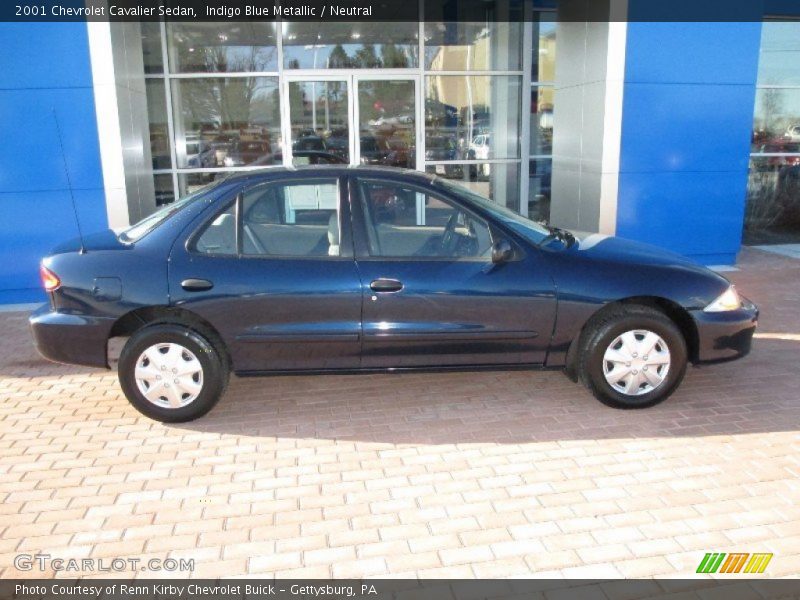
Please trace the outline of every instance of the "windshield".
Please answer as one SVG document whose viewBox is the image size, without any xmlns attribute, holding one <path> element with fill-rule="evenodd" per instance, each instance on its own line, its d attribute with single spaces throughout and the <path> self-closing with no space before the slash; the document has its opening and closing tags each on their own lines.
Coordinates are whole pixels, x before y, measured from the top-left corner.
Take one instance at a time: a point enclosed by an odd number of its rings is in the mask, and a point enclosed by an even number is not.
<svg viewBox="0 0 800 600">
<path fill-rule="evenodd" d="M 535 243 L 541 242 L 550 232 L 546 227 L 539 223 L 530 220 L 519 214 L 497 204 L 488 199 L 473 192 L 460 185 L 441 179 L 437 179 L 438 183 L 460 198 L 464 199 L 469 203 L 476 205 L 490 214 L 518 234 Z"/>
<path fill-rule="evenodd" d="M 191 194 L 175 202 L 168 204 L 130 227 L 119 234 L 119 238 L 122 242 L 129 243 L 137 241 L 152 230 L 161 223 L 180 211 L 195 200 L 203 196 L 225 179 L 221 178 L 197 190 Z"/>
</svg>

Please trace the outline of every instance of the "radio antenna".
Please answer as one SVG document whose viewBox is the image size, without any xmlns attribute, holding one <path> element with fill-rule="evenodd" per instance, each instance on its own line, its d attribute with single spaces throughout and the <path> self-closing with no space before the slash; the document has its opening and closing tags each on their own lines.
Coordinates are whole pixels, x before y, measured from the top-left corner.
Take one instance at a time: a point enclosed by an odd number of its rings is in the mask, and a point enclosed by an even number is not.
<svg viewBox="0 0 800 600">
<path fill-rule="evenodd" d="M 67 182 L 74 216 L 80 241 L 80 253 L 83 254 L 86 252 L 83 235 L 79 219 L 73 188 L 70 177 L 65 153 L 61 131 L 56 109 L 53 106 L 52 110 L 55 123 L 64 170 Z"/>
</svg>

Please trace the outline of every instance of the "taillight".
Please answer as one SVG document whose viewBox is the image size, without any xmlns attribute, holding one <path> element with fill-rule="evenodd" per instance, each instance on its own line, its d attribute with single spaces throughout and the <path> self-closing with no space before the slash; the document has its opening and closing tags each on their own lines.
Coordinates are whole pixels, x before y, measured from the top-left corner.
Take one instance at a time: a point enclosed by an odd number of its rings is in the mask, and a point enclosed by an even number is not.
<svg viewBox="0 0 800 600">
<path fill-rule="evenodd" d="M 61 286 L 61 282 L 57 275 L 55 274 L 42 264 L 40 267 L 40 274 L 43 286 L 46 292 L 54 292 Z"/>
</svg>

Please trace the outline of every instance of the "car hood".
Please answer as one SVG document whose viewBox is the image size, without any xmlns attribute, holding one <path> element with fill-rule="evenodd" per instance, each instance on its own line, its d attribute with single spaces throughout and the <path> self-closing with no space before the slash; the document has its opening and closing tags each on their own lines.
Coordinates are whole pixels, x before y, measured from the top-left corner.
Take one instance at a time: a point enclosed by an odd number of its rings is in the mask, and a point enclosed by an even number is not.
<svg viewBox="0 0 800 600">
<path fill-rule="evenodd" d="M 673 266 L 704 273 L 713 273 L 712 271 L 683 255 L 657 246 L 613 236 L 596 233 L 573 231 L 576 240 L 570 250 L 593 260 L 627 264 L 662 266 Z"/>
</svg>

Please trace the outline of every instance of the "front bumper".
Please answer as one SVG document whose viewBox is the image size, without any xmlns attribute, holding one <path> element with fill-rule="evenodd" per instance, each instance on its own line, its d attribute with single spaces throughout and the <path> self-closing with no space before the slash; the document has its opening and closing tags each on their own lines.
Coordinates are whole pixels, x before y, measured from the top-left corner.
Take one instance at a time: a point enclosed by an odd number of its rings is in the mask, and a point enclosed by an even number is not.
<svg viewBox="0 0 800 600">
<path fill-rule="evenodd" d="M 698 333 L 698 362 L 711 362 L 737 359 L 749 353 L 759 314 L 758 308 L 748 300 L 742 297 L 743 307 L 733 311 L 715 312 L 691 311 L 696 324 Z"/>
<path fill-rule="evenodd" d="M 95 367 L 108 368 L 107 351 L 107 340 L 116 319 L 54 312 L 50 304 L 45 304 L 30 315 L 29 320 L 36 348 L 42 356 L 51 361 Z"/>
</svg>

